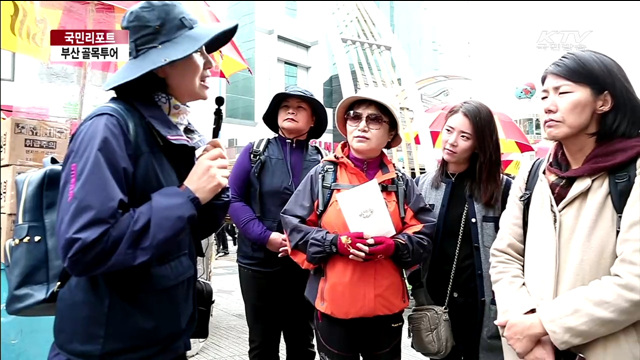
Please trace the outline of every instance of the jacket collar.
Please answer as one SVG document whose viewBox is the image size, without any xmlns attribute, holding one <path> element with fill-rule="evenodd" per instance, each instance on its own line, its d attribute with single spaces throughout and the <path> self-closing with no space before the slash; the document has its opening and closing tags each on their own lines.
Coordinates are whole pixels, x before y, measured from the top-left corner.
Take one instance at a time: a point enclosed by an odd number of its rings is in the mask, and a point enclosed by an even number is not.
<svg viewBox="0 0 640 360">
<path fill-rule="evenodd" d="M 352 161 L 348 157 L 348 155 L 350 150 L 347 142 L 343 141 L 336 149 L 335 153 L 325 158 L 325 160 L 344 164 L 350 171 L 362 175 L 362 172 L 356 168 Z M 381 154 L 382 160 L 380 165 L 380 169 L 375 177 L 380 182 L 395 178 L 396 174 L 395 166 L 384 152 Z"/>
<path fill-rule="evenodd" d="M 277 134 L 275 138 L 278 139 L 279 142 L 283 147 L 287 145 L 287 142 L 291 143 L 294 149 L 295 148 L 301 148 L 305 149 L 308 148 L 309 143 L 309 139 L 293 139 L 287 138 L 280 134 Z"/>
<path fill-rule="evenodd" d="M 151 99 L 150 101 L 146 100 L 133 100 L 132 102 L 135 107 L 143 114 L 146 119 L 158 132 L 161 135 L 169 141 L 175 144 L 186 145 L 198 148 L 200 145 L 192 143 L 190 139 L 186 137 L 182 131 L 178 127 L 168 116 L 156 102 Z"/>
</svg>

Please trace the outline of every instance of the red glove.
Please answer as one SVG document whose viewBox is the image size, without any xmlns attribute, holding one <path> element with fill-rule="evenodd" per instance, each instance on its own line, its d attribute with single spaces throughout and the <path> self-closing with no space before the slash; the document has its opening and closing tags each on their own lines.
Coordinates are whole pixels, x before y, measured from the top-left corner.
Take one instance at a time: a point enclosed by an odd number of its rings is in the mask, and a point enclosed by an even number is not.
<svg viewBox="0 0 640 360">
<path fill-rule="evenodd" d="M 342 255 L 347 257 L 351 255 L 350 250 L 354 249 L 358 251 L 362 251 L 356 247 L 356 244 L 361 243 L 366 245 L 367 239 L 364 238 L 363 232 L 356 232 L 354 233 L 346 233 L 338 235 L 337 246 L 338 252 Z"/>
<path fill-rule="evenodd" d="M 392 256 L 395 250 L 395 245 L 396 247 L 395 241 L 391 238 L 383 236 L 377 236 L 371 238 L 375 240 L 375 244 L 369 245 L 369 251 L 368 255 L 377 258 L 388 258 Z"/>
</svg>

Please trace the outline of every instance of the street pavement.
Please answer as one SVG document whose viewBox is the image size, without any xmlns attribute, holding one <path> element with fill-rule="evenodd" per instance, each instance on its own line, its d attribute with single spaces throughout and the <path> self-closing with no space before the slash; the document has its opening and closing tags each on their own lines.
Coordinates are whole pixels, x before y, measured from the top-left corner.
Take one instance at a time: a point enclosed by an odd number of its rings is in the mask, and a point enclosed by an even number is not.
<svg viewBox="0 0 640 360">
<path fill-rule="evenodd" d="M 236 247 L 229 241 L 230 255 L 213 260 L 212 278 L 211 279 L 215 301 L 210 327 L 210 334 L 208 339 L 201 343 L 200 350 L 190 360 L 248 360 L 248 328 L 245 320 L 244 307 L 240 289 L 236 259 Z M 423 360 L 428 359 L 410 348 L 410 340 L 407 336 L 406 314 L 409 312 L 405 311 L 405 324 L 403 328 L 402 349 L 402 359 L 417 360 Z M 280 360 L 286 360 L 285 341 L 281 339 L 280 352 Z"/>
</svg>

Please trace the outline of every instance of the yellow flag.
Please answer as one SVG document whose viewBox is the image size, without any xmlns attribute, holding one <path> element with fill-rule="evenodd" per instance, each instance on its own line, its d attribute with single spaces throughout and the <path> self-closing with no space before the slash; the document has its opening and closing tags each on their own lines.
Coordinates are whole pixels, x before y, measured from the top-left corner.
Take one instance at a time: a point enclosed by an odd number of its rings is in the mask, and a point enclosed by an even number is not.
<svg viewBox="0 0 640 360">
<path fill-rule="evenodd" d="M 1 48 L 6 50 L 31 56 L 45 62 L 49 60 L 50 52 L 50 30 L 57 28 L 60 22 L 63 6 L 62 2 L 46 2 L 47 5 L 41 6 L 45 2 L 35 1 L 1 1 Z"/>
</svg>

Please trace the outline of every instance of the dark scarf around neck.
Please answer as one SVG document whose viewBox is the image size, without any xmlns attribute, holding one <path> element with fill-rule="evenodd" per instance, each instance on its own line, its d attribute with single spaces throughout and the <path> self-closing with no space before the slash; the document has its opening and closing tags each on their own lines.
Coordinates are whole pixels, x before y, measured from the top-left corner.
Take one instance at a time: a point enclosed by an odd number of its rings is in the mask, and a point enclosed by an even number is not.
<svg viewBox="0 0 640 360">
<path fill-rule="evenodd" d="M 553 150 L 550 160 L 546 167 L 545 175 L 548 181 L 557 205 L 568 195 L 570 188 L 578 177 L 591 176 L 610 171 L 630 162 L 640 157 L 640 137 L 628 139 L 620 139 L 609 142 L 598 144 L 585 159 L 582 165 L 578 168 L 572 169 L 563 147 L 561 143 L 557 143 Z"/>
</svg>

